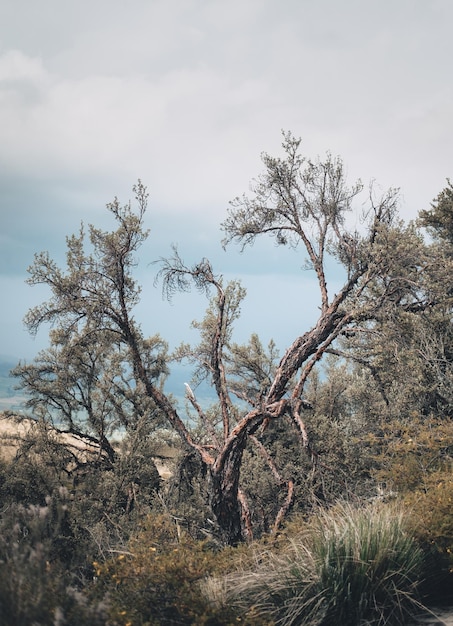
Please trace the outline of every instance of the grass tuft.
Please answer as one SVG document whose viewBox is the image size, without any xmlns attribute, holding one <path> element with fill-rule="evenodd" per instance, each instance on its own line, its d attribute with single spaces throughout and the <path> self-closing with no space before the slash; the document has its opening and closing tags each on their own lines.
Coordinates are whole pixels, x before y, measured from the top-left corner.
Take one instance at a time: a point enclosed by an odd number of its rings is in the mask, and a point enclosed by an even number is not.
<svg viewBox="0 0 453 626">
<path fill-rule="evenodd" d="M 424 556 L 422 551 L 406 531 L 403 512 L 398 506 L 380 503 L 357 509 L 347 504 L 339 505 L 327 511 L 322 511 L 280 551 L 273 549 L 255 552 L 255 565 L 229 575 L 219 584 L 211 584 L 211 590 L 217 589 L 217 601 L 235 605 L 245 616 L 250 608 L 262 615 L 271 618 L 280 626 L 326 626 L 334 623 L 350 626 L 362 624 L 404 624 L 421 610 L 417 598 L 417 588 L 423 572 Z"/>
</svg>

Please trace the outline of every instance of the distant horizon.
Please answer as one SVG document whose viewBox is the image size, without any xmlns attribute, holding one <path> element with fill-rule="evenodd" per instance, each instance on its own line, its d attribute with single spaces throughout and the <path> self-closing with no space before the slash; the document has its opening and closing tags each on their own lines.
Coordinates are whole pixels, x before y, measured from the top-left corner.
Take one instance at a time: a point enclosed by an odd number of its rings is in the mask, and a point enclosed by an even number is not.
<svg viewBox="0 0 453 626">
<path fill-rule="evenodd" d="M 21 410 L 21 399 L 25 399 L 25 395 L 16 394 L 13 389 L 15 379 L 9 375 L 10 370 L 17 365 L 19 361 L 9 360 L 11 355 L 5 355 L 0 353 L 0 412 L 7 410 Z M 176 400 L 180 408 L 184 407 L 185 397 L 185 382 L 190 383 L 191 371 L 192 366 L 188 366 L 177 362 L 173 362 L 170 369 L 172 370 L 166 382 L 165 388 L 165 392 L 172 395 Z M 198 401 L 203 408 L 216 401 L 216 395 L 209 383 L 202 383 L 199 388 L 194 390 Z"/>
</svg>

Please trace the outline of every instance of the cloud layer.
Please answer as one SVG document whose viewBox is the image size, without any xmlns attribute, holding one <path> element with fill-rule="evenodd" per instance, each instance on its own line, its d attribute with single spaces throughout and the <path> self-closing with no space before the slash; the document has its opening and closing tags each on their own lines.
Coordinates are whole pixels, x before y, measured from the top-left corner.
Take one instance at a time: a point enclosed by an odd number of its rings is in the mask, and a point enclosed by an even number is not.
<svg viewBox="0 0 453 626">
<path fill-rule="evenodd" d="M 2 217 L 0 271 L 20 306 L 12 305 L 9 325 L 0 352 L 11 352 L 16 327 L 16 345 L 25 346 L 17 321 L 23 314 L 23 281 L 34 252 L 44 249 L 63 259 L 64 236 L 76 230 L 81 220 L 108 226 L 104 205 L 116 195 L 127 202 L 134 182 L 139 177 L 148 185 L 151 195 L 149 225 L 160 233 L 147 256 L 157 258 L 177 242 L 185 256 L 213 256 L 219 270 L 248 276 L 260 274 L 271 290 L 302 265 L 301 258 L 294 262 L 294 271 L 289 272 L 290 260 L 281 260 L 271 243 L 241 257 L 220 251 L 218 225 L 224 218 L 229 199 L 247 190 L 250 179 L 260 173 L 260 152 L 279 153 L 282 128 L 302 136 L 304 150 L 311 156 L 330 150 L 343 156 L 351 178 L 376 179 L 385 187 L 401 186 L 403 216 L 411 220 L 440 191 L 451 172 L 453 137 L 451 110 L 453 87 L 449 78 L 453 44 L 450 33 L 453 10 L 450 0 L 379 0 L 312 1 L 234 0 L 136 0 L 128 4 L 118 0 L 65 3 L 55 0 L 4 0 L 0 11 L 0 208 Z M 269 320 L 279 316 L 278 307 L 269 310 Z M 250 332 L 257 330 L 249 313 Z"/>
</svg>

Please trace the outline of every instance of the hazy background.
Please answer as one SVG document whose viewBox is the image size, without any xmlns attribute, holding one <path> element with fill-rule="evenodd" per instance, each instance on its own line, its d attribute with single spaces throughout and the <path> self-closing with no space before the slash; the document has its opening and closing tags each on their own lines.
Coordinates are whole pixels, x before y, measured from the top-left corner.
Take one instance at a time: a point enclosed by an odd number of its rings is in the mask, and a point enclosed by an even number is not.
<svg viewBox="0 0 453 626">
<path fill-rule="evenodd" d="M 312 322 L 318 303 L 312 274 L 301 269 L 303 257 L 263 242 L 241 255 L 237 249 L 221 250 L 219 225 L 225 217 L 228 201 L 248 190 L 250 180 L 261 172 L 261 151 L 280 154 L 281 128 L 303 138 L 302 150 L 309 156 L 324 155 L 328 150 L 343 157 L 351 181 L 376 179 L 383 190 L 391 186 L 402 188 L 401 213 L 406 220 L 413 219 L 439 192 L 453 173 L 453 83 L 451 79 L 453 3 L 449 0 L 133 0 L 127 3 L 119 0 L 2 0 L 0 7 L 0 286 L 1 299 L 0 355 L 29 360 L 48 342 L 45 331 L 32 340 L 21 325 L 26 311 L 46 297 L 47 291 L 24 284 L 34 253 L 46 249 L 61 265 L 64 261 L 65 236 L 77 231 L 82 220 L 107 229 L 114 226 L 104 207 L 116 195 L 125 203 L 132 197 L 131 187 L 139 177 L 149 187 L 150 201 L 146 222 L 152 234 L 140 254 L 139 280 L 143 283 L 143 297 L 138 316 L 147 335 L 159 332 L 173 345 L 194 335 L 189 329 L 192 318 L 201 316 L 207 303 L 196 294 L 176 296 L 172 305 L 162 301 L 159 289 L 152 286 L 156 269 L 150 262 L 168 253 L 173 242 L 189 264 L 207 255 L 224 278 L 240 278 L 249 292 L 235 338 L 242 340 L 257 331 L 265 343 L 274 336 L 281 351 Z"/>
</svg>

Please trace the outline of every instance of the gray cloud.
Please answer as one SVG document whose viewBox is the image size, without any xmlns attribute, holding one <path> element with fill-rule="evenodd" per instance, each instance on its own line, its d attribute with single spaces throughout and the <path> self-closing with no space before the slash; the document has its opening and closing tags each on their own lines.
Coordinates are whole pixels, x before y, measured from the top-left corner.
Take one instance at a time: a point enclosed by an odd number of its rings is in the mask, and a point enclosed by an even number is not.
<svg viewBox="0 0 453 626">
<path fill-rule="evenodd" d="M 378 0 L 313 1 L 233 0 L 136 0 L 128 4 L 118 0 L 65 3 L 55 0 L 4 0 L 0 9 L 0 151 L 1 272 L 4 280 L 23 283 L 33 252 L 45 249 L 64 260 L 64 236 L 76 231 L 81 220 L 109 227 L 104 205 L 116 195 L 126 202 L 138 176 L 150 187 L 149 225 L 158 234 L 144 254 L 147 262 L 167 252 L 174 241 L 188 260 L 211 255 L 219 272 L 241 275 L 252 285 L 253 303 L 261 302 L 255 285 L 277 287 L 298 278 L 302 260 L 263 243 L 241 256 L 233 249 L 225 254 L 220 248 L 219 227 L 230 199 L 248 189 L 249 181 L 261 171 L 259 156 L 262 151 L 279 152 L 281 129 L 290 129 L 303 138 L 303 148 L 310 157 L 330 150 L 343 156 L 351 180 L 376 178 L 383 188 L 402 187 L 402 216 L 411 220 L 441 190 L 451 172 L 453 137 L 451 110 L 453 88 L 449 79 L 453 44 L 450 35 L 453 10 L 450 0 Z M 26 294 L 17 286 L 18 299 L 23 303 Z M 251 308 L 244 319 L 253 328 Z M 261 274 L 263 281 L 248 278 Z M 279 313 L 269 311 L 269 320 Z M 37 303 L 30 293 L 30 305 Z"/>
</svg>

